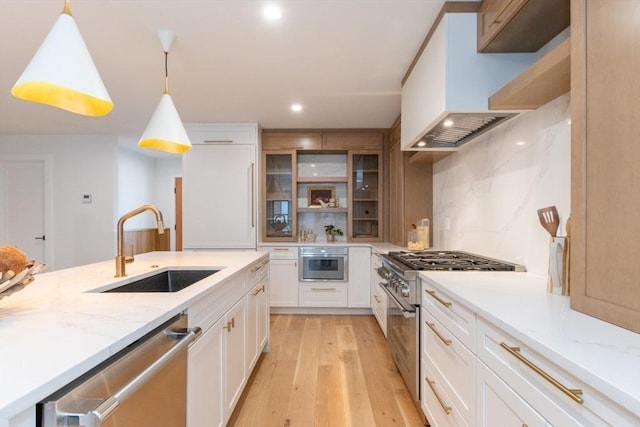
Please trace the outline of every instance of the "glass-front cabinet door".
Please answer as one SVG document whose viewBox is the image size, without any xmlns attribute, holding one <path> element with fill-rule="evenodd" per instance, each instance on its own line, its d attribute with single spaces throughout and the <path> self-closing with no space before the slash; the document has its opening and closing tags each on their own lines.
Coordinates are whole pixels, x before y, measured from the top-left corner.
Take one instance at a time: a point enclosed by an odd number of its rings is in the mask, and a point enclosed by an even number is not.
<svg viewBox="0 0 640 427">
<path fill-rule="evenodd" d="M 296 186 L 296 161 L 296 151 L 263 151 L 263 180 L 262 184 L 263 216 L 262 233 L 263 241 L 296 241 L 296 208 L 295 204 Z"/>
<path fill-rule="evenodd" d="M 350 207 L 348 214 L 349 230 L 349 240 L 366 241 L 382 241 L 383 220 L 382 179 L 382 151 L 372 150 L 370 151 L 349 151 L 349 192 L 348 196 Z"/>
</svg>

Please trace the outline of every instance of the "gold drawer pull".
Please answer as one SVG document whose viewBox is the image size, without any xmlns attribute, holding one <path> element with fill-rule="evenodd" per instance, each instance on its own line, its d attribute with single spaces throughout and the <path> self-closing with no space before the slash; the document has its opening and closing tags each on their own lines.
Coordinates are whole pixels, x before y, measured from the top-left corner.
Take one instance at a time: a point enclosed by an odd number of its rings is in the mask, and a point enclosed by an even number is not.
<svg viewBox="0 0 640 427">
<path fill-rule="evenodd" d="M 429 387 L 435 396 L 441 407 L 447 415 L 449 415 L 452 409 L 450 406 L 446 406 L 441 398 L 435 389 L 435 381 L 432 381 L 427 378 L 429 377 L 425 377 L 425 379 Z"/>
<path fill-rule="evenodd" d="M 448 308 L 453 304 L 450 302 L 445 301 L 438 296 L 437 296 L 435 291 L 431 290 L 426 290 L 425 292 L 431 296 L 437 301 L 441 304 Z"/>
<path fill-rule="evenodd" d="M 436 326 L 435 323 L 425 322 L 427 325 L 433 332 L 446 346 L 450 346 L 452 341 L 448 339 L 446 339 L 436 330 Z"/>
<path fill-rule="evenodd" d="M 520 347 L 512 347 L 501 341 L 500 346 L 506 350 L 511 354 L 549 382 L 564 393 L 566 395 L 579 404 L 583 404 L 584 402 L 580 395 L 584 394 L 581 389 L 569 389 L 526 358 L 520 354 Z"/>
<path fill-rule="evenodd" d="M 312 291 L 336 291 L 336 288 L 311 288 Z"/>
<path fill-rule="evenodd" d="M 265 290 L 265 285 L 262 285 L 261 287 L 257 289 L 253 292 L 250 294 L 253 296 L 257 296 L 260 292 L 264 292 Z"/>
</svg>

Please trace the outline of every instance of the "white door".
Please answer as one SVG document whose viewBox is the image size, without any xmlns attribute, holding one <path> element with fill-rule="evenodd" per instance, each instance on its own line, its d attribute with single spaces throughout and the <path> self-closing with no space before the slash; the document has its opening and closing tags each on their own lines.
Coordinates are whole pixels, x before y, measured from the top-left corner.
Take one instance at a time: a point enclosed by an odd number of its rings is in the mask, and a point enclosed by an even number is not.
<svg viewBox="0 0 640 427">
<path fill-rule="evenodd" d="M 47 244 L 45 230 L 45 161 L 40 159 L 28 160 L 0 160 L 0 246 L 11 245 L 19 248 L 27 255 L 28 259 L 34 259 L 40 262 L 47 263 L 46 248 Z"/>
</svg>

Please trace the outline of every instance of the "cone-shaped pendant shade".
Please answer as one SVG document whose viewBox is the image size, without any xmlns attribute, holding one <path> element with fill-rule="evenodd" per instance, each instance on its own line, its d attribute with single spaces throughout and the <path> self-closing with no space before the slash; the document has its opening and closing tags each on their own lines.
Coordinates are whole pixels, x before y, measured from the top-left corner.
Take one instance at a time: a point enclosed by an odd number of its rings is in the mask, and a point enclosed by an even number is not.
<svg viewBox="0 0 640 427">
<path fill-rule="evenodd" d="M 25 100 L 46 104 L 75 113 L 88 116 L 101 116 L 110 112 L 113 107 L 113 103 L 101 79 L 84 41 L 73 18 L 65 6 L 65 12 L 62 13 L 25 70 L 12 89 L 11 93 L 16 97 Z"/>
<path fill-rule="evenodd" d="M 191 144 L 181 120 L 170 95 L 168 93 L 164 93 L 143 135 L 138 144 L 141 147 L 155 149 L 171 153 L 182 153 L 191 149 Z"/>
</svg>

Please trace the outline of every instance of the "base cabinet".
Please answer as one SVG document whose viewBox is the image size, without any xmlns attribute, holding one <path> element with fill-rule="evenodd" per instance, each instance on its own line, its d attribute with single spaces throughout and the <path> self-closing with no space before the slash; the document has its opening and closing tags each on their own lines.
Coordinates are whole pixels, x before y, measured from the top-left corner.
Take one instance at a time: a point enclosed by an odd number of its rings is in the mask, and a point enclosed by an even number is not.
<svg viewBox="0 0 640 427">
<path fill-rule="evenodd" d="M 223 401 L 223 380 L 225 375 L 224 364 L 225 347 L 224 342 L 224 319 L 221 319 L 209 329 L 189 348 L 188 359 L 188 373 L 187 426 L 199 426 L 216 427 L 225 425 L 225 413 Z"/>
<path fill-rule="evenodd" d="M 203 329 L 202 335 L 190 346 L 188 354 L 187 385 L 187 425 L 197 427 L 223 426 L 227 423 L 246 385 L 248 378 L 268 340 L 268 322 L 269 310 L 267 305 L 269 284 L 268 266 L 269 260 L 264 258 L 247 267 L 243 275 L 235 277 L 210 294 L 194 303 L 188 310 L 190 327 L 199 326 Z"/>
<path fill-rule="evenodd" d="M 225 422 L 231 414 L 237 402 L 240 397 L 247 378 L 246 367 L 243 361 L 246 360 L 246 349 L 245 345 L 246 339 L 246 300 L 242 299 L 225 315 L 225 326 L 223 324 L 225 369 L 224 383 L 225 395 Z"/>
<path fill-rule="evenodd" d="M 270 262 L 270 307 L 298 307 L 298 264 L 297 260 L 286 260 L 272 259 Z"/>
</svg>

